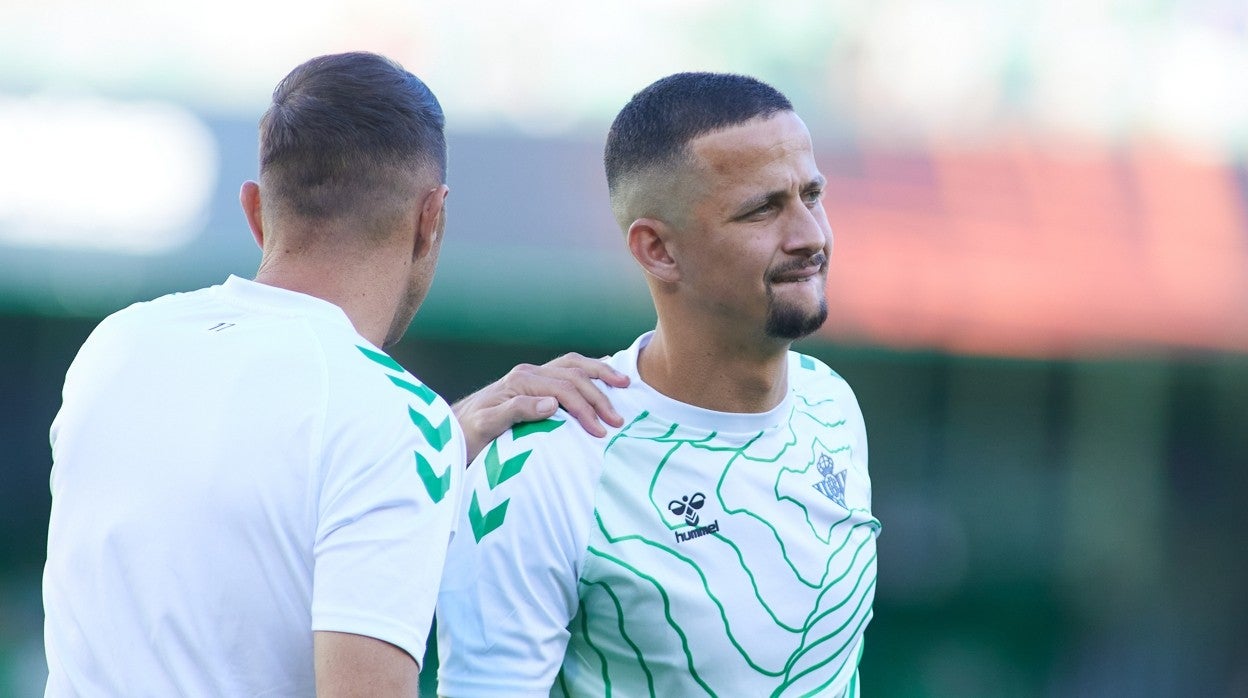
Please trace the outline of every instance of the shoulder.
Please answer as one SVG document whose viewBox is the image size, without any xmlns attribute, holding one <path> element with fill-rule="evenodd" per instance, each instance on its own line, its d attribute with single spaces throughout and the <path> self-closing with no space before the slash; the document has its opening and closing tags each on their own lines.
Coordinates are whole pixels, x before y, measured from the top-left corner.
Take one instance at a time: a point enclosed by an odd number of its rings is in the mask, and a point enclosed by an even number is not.
<svg viewBox="0 0 1248 698">
<path fill-rule="evenodd" d="M 120 331 L 138 326 L 156 325 L 180 314 L 186 306 L 203 301 L 210 296 L 211 288 L 205 288 L 194 291 L 170 293 L 153 299 L 135 302 L 106 316 L 97 326 L 94 334 L 98 335 L 103 333 Z"/>
<path fill-rule="evenodd" d="M 495 528 L 519 515 L 525 518 L 535 517 L 541 520 L 543 529 L 576 527 L 580 516 L 571 512 L 581 503 L 591 502 L 602 468 L 602 451 L 607 439 L 598 439 L 585 432 L 574 418 L 560 410 L 552 418 L 515 425 L 487 445 L 470 465 L 466 478 L 465 494 L 472 499 L 466 503 L 469 520 L 478 541 Z M 493 519 L 484 515 L 496 511 Z M 505 514 L 509 506 L 513 514 Z"/>
<path fill-rule="evenodd" d="M 340 326 L 335 323 L 309 322 L 307 326 L 317 347 L 331 391 L 338 400 L 364 403 L 374 409 L 386 405 L 410 405 L 417 412 L 449 412 L 449 407 L 440 395 L 385 351 L 374 346 L 348 326 Z"/>
<path fill-rule="evenodd" d="M 585 473 L 593 470 L 592 462 L 601 452 L 601 444 L 606 442 L 586 433 L 575 419 L 560 408 L 550 419 L 515 424 L 490 443 L 478 456 L 472 468 L 477 469 L 478 479 L 485 479 L 492 490 L 516 476 L 523 475 L 520 481 L 547 480 L 552 473 Z"/>
<path fill-rule="evenodd" d="M 853 398 L 853 392 L 848 382 L 838 373 L 820 359 L 791 350 L 788 357 L 790 381 L 796 391 L 814 396 L 820 394 L 830 397 L 841 395 Z"/>
<path fill-rule="evenodd" d="M 346 418 L 384 424 L 389 423 L 406 430 L 414 430 L 435 450 L 441 452 L 445 445 L 455 440 L 462 441 L 459 428 L 448 403 L 432 388 L 383 351 L 377 349 L 361 338 L 344 333 L 335 337 L 322 337 L 321 349 L 324 354 L 331 410 Z"/>
<path fill-rule="evenodd" d="M 117 367 L 139 361 L 150 362 L 154 359 L 165 359 L 168 363 L 188 360 L 179 347 L 167 348 L 170 336 L 176 334 L 184 325 L 186 297 L 202 297 L 208 289 L 188 293 L 176 293 L 150 300 L 134 303 L 107 316 L 96 325 L 80 347 L 69 370 L 70 375 L 81 373 L 89 367 L 103 367 L 104 373 L 115 372 Z"/>
<path fill-rule="evenodd" d="M 861 439 L 865 441 L 862 411 L 856 396 L 849 383 L 838 373 L 821 360 L 811 356 L 791 351 L 789 355 L 789 374 L 791 390 L 806 407 L 838 421 L 843 421 L 859 432 Z"/>
</svg>

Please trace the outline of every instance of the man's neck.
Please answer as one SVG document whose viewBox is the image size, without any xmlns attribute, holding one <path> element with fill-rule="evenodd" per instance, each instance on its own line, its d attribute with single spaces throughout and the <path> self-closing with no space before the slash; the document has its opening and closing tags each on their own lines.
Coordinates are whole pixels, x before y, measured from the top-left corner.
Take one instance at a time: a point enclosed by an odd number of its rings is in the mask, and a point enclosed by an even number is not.
<svg viewBox="0 0 1248 698">
<path fill-rule="evenodd" d="M 661 393 L 678 401 L 706 409 L 735 413 L 761 413 L 772 409 L 782 401 L 788 389 L 787 362 L 788 344 L 782 343 L 760 347 L 742 338 L 710 338 L 666 330 L 661 324 L 638 357 L 638 370 L 643 381 Z"/>
<path fill-rule="evenodd" d="M 393 290 L 397 281 L 391 280 L 381 264 L 353 263 L 349 260 L 321 261 L 302 256 L 298 258 L 265 259 L 255 277 L 256 282 L 306 294 L 330 302 L 342 309 L 358 333 L 376 346 L 382 346 L 394 320 L 399 294 Z"/>
</svg>

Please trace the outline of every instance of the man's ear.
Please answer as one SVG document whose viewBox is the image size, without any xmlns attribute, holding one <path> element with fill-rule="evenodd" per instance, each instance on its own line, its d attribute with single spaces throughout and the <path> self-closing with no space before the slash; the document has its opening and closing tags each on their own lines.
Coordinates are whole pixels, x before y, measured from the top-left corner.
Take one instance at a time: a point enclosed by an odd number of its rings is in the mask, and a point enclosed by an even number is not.
<svg viewBox="0 0 1248 698">
<path fill-rule="evenodd" d="M 661 220 L 650 218 L 643 218 L 633 221 L 627 232 L 627 243 L 631 253 L 645 272 L 659 281 L 673 283 L 680 279 L 680 270 L 677 262 L 671 253 L 670 247 L 672 234 L 671 228 Z"/>
<path fill-rule="evenodd" d="M 431 251 L 436 249 L 443 231 L 445 214 L 445 202 L 449 192 L 449 187 L 445 184 L 440 184 L 426 195 L 422 202 L 413 243 L 412 259 L 415 261 L 428 255 Z"/>
<path fill-rule="evenodd" d="M 257 245 L 264 250 L 264 235 L 261 211 L 261 196 L 259 183 L 248 179 L 243 183 L 239 195 L 240 204 Z"/>
</svg>

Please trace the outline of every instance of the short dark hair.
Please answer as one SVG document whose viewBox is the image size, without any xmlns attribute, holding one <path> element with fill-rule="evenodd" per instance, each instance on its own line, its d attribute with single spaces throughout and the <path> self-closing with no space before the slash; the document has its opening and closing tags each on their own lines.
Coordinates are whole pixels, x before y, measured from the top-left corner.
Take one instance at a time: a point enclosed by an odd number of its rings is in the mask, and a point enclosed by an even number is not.
<svg viewBox="0 0 1248 698">
<path fill-rule="evenodd" d="M 706 133 L 793 109 L 789 100 L 776 89 L 752 77 L 734 74 L 699 72 L 682 72 L 658 80 L 634 95 L 616 117 L 609 131 L 604 153 L 604 161 L 609 189 L 613 191 L 622 177 L 683 156 L 689 142 Z"/>
<path fill-rule="evenodd" d="M 260 175 L 278 207 L 307 218 L 330 218 L 362 211 L 383 192 L 395 188 L 395 170 L 427 170 L 445 182 L 447 154 L 444 132 L 445 119 L 439 101 L 421 80 L 388 58 L 366 51 L 316 57 L 295 68 L 274 89 L 271 105 L 260 121 Z"/>
</svg>

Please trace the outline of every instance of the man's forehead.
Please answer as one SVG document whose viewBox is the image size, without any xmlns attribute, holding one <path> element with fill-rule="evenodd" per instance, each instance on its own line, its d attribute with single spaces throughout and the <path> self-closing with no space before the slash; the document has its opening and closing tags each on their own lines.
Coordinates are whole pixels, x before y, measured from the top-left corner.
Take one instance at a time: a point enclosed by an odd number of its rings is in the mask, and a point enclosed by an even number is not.
<svg viewBox="0 0 1248 698">
<path fill-rule="evenodd" d="M 779 165 L 783 166 L 802 165 L 811 170 L 809 176 L 817 176 L 814 166 L 813 149 L 809 133 L 801 119 L 790 110 L 703 134 L 689 142 L 689 153 L 711 174 L 735 175 L 747 170 L 760 170 Z"/>
</svg>

